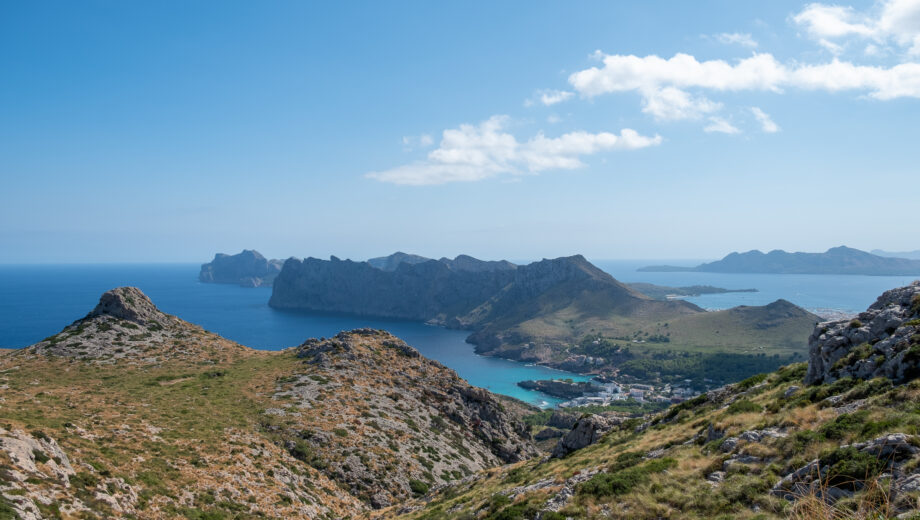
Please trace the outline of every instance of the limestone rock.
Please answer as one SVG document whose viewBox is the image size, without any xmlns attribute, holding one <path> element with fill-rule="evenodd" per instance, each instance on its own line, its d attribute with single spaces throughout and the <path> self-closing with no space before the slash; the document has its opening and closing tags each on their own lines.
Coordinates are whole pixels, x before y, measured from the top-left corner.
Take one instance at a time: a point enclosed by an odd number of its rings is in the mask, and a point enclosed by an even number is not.
<svg viewBox="0 0 920 520">
<path fill-rule="evenodd" d="M 587 415 L 577 421 L 570 432 L 561 439 L 552 452 L 551 457 L 556 458 L 562 458 L 573 452 L 595 443 L 603 436 L 603 434 L 610 430 L 617 424 L 616 420 L 597 415 Z"/>
<path fill-rule="evenodd" d="M 807 374 L 805 380 L 806 384 L 828 383 L 846 377 L 865 379 L 884 377 L 901 382 L 920 376 L 920 320 L 920 280 L 910 285 L 885 292 L 869 308 L 854 319 L 819 323 L 809 339 L 809 358 Z"/>
</svg>

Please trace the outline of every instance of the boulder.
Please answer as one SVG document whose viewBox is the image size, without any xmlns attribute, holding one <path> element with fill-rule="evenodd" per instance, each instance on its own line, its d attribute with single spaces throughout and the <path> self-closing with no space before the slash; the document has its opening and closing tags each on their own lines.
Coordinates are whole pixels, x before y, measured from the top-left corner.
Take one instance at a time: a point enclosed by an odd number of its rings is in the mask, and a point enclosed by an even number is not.
<svg viewBox="0 0 920 520">
<path fill-rule="evenodd" d="M 562 458 L 573 452 L 595 443 L 608 431 L 614 427 L 616 422 L 610 419 L 597 415 L 586 415 L 578 420 L 569 433 L 562 437 L 554 449 L 551 455 L 552 458 Z"/>
</svg>

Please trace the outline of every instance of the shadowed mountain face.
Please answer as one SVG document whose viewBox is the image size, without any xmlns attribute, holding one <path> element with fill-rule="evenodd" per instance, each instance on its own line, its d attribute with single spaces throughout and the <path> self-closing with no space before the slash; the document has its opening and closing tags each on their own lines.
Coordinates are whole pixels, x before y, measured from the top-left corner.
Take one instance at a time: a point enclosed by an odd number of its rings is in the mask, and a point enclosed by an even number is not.
<svg viewBox="0 0 920 520">
<path fill-rule="evenodd" d="M 281 269 L 282 260 L 269 260 L 256 251 L 252 250 L 243 250 L 240 254 L 232 255 L 218 253 L 210 263 L 203 264 L 199 276 L 199 281 L 207 283 L 217 283 L 236 284 L 247 287 L 254 287 L 270 285 Z"/>
<path fill-rule="evenodd" d="M 468 341 L 475 344 L 479 353 L 573 368 L 565 353 L 571 345 L 588 335 L 600 334 L 629 341 L 650 337 L 678 349 L 722 348 L 747 350 L 754 345 L 780 346 L 785 354 L 804 353 L 806 336 L 818 318 L 786 301 L 764 306 L 709 313 L 687 301 L 653 299 L 620 282 L 577 255 L 510 267 L 459 256 L 455 261 L 402 262 L 389 272 L 363 262 L 313 259 L 288 259 L 275 283 L 270 304 L 276 308 L 334 312 L 425 321 L 473 331 Z M 473 270 L 467 266 L 490 267 Z"/>
<path fill-rule="evenodd" d="M 688 271 L 730 273 L 803 274 L 828 274 L 908 276 L 920 274 L 920 260 L 886 257 L 880 256 L 844 246 L 840 246 L 821 253 L 786 252 L 781 250 L 775 250 L 765 254 L 757 250 L 741 253 L 731 253 L 721 260 L 692 267 L 656 266 L 643 267 L 640 271 L 651 272 Z"/>
</svg>

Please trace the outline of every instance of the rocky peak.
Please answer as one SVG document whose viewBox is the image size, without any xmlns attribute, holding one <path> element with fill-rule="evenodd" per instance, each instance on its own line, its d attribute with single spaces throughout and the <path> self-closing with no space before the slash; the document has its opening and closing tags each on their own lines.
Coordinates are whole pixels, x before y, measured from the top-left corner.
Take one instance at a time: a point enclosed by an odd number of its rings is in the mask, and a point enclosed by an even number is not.
<svg viewBox="0 0 920 520">
<path fill-rule="evenodd" d="M 121 360 L 155 364 L 174 359 L 193 359 L 199 362 L 218 362 L 237 356 L 248 349 L 171 315 L 163 313 L 142 291 L 135 287 L 120 287 L 104 292 L 96 307 L 83 318 L 74 322 L 58 333 L 22 350 L 23 354 L 34 354 L 67 357 L 102 363 L 115 363 Z"/>
<path fill-rule="evenodd" d="M 91 318 L 106 315 L 143 325 L 150 323 L 156 323 L 163 324 L 168 321 L 168 316 L 161 312 L 141 290 L 135 287 L 121 287 L 104 292 L 97 306 L 86 317 Z"/>
<path fill-rule="evenodd" d="M 912 285 L 886 291 L 867 310 L 851 320 L 828 321 L 817 325 L 809 340 L 809 363 L 805 382 L 811 384 L 834 381 L 846 377 L 865 379 L 883 376 L 898 381 L 906 381 L 920 376 L 920 281 L 915 281 Z"/>
</svg>

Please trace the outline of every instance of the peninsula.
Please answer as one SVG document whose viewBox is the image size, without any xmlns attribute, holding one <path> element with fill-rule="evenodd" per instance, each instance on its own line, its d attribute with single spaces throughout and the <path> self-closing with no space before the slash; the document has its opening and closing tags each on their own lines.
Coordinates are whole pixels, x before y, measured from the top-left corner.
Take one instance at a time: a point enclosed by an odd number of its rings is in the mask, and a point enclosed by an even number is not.
<svg viewBox="0 0 920 520">
<path fill-rule="evenodd" d="M 781 250 L 774 250 L 767 253 L 755 250 L 742 253 L 734 252 L 718 261 L 702 264 L 695 267 L 686 267 L 662 265 L 643 267 L 638 271 L 647 272 L 678 272 L 747 273 L 782 274 L 836 274 L 849 275 L 904 276 L 920 275 L 920 260 L 882 256 L 843 246 L 829 249 L 823 253 L 786 252 Z"/>
</svg>

